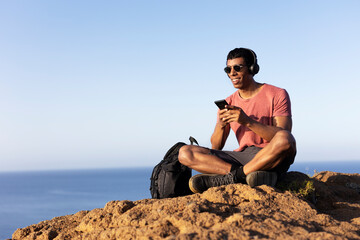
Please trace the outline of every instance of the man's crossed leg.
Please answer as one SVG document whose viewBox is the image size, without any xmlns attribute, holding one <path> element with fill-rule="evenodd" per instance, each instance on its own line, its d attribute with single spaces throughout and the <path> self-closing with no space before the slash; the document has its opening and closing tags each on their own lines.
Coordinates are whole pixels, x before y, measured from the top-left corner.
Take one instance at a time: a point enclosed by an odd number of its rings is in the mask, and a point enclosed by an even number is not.
<svg viewBox="0 0 360 240">
<path fill-rule="evenodd" d="M 278 174 L 285 173 L 293 162 L 296 154 L 296 142 L 290 131 L 282 130 L 277 132 L 268 145 L 263 148 L 249 147 L 241 152 L 235 152 L 219 151 L 201 147 L 190 145 L 183 146 L 179 152 L 179 161 L 183 164 L 203 174 L 197 175 L 192 177 L 189 182 L 190 188 L 193 192 L 202 192 L 212 187 L 235 183 L 247 183 L 252 187 L 264 184 L 272 186 L 276 184 Z"/>
</svg>

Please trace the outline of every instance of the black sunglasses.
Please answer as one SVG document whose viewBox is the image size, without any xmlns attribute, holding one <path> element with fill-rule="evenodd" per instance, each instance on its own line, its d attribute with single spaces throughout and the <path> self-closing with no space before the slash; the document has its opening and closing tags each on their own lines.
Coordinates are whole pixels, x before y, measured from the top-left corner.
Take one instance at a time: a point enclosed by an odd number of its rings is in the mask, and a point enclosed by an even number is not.
<svg viewBox="0 0 360 240">
<path fill-rule="evenodd" d="M 235 65 L 231 67 L 230 67 L 228 66 L 224 68 L 224 70 L 228 75 L 231 71 L 231 68 L 233 68 L 236 72 L 240 72 L 243 67 L 246 67 L 243 65 Z"/>
</svg>

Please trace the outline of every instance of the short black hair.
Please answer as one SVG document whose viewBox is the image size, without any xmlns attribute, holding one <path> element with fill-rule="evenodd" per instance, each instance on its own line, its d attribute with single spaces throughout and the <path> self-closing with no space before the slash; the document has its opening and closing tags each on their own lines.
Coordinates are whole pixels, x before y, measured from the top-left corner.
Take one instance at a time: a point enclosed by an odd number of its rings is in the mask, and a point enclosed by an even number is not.
<svg viewBox="0 0 360 240">
<path fill-rule="evenodd" d="M 235 48 L 229 52 L 227 56 L 227 60 L 229 60 L 237 58 L 243 58 L 245 61 L 247 67 L 249 67 L 254 64 L 256 60 L 256 56 L 255 52 L 249 49 L 245 48 Z M 255 60 L 254 58 L 255 55 Z"/>
</svg>

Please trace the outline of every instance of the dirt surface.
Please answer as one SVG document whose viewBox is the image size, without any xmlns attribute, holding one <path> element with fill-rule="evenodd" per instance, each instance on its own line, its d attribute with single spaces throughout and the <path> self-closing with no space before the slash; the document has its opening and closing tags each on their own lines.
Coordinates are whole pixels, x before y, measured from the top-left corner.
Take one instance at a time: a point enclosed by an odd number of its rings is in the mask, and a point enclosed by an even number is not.
<svg viewBox="0 0 360 240">
<path fill-rule="evenodd" d="M 306 199 L 298 194 L 291 191 L 283 191 L 276 187 L 261 186 L 253 188 L 243 184 L 236 184 L 209 189 L 204 193 L 169 199 L 147 199 L 136 201 L 112 201 L 107 203 L 104 208 L 87 211 L 82 211 L 72 215 L 58 217 L 16 230 L 11 239 L 148 239 L 360 239 L 360 174 L 346 174 L 330 172 L 321 172 L 310 179 L 304 174 L 297 172 L 290 172 L 281 182 L 290 183 L 295 181 L 311 180 L 316 190 Z"/>
</svg>

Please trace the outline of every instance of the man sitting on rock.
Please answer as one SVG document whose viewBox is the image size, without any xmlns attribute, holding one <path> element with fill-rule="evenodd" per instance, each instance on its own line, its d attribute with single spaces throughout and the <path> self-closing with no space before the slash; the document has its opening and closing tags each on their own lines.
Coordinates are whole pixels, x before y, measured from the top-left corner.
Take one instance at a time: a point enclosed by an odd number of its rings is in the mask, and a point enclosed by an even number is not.
<svg viewBox="0 0 360 240">
<path fill-rule="evenodd" d="M 236 183 L 246 183 L 252 187 L 265 184 L 271 186 L 276 184 L 278 176 L 286 172 L 294 161 L 296 153 L 296 142 L 291 132 L 292 124 L 290 99 L 286 90 L 267 84 L 255 82 L 254 76 L 259 70 L 256 55 L 252 50 L 244 48 L 236 48 L 229 52 L 227 59 L 227 65 L 224 69 L 237 91 L 225 99 L 228 104 L 225 109 L 218 111 L 218 117 L 214 132 L 211 138 L 212 149 L 190 145 L 183 146 L 179 152 L 179 162 L 201 173 L 192 177 L 189 182 L 190 189 L 195 193 L 202 192 L 212 187 Z M 230 132 L 230 127 L 234 132 L 240 147 L 233 151 L 222 151 Z"/>
</svg>

